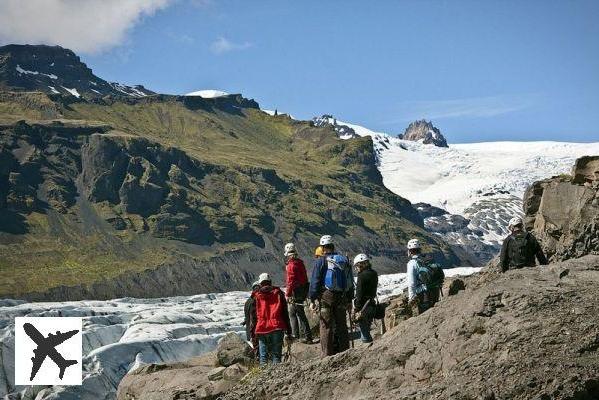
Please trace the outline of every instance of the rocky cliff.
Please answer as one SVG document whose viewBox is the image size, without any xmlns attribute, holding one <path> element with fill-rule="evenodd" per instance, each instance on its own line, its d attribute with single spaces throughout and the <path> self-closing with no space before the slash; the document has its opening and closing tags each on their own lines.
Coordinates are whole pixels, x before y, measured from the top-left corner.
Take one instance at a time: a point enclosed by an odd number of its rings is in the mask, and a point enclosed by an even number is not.
<svg viewBox="0 0 599 400">
<path fill-rule="evenodd" d="M 579 158 L 573 167 L 572 174 L 559 176 L 534 183 L 527 191 L 524 198 L 525 224 L 540 240 L 544 249 L 551 260 L 561 260 L 591 254 L 599 254 L 599 155 Z"/>
<path fill-rule="evenodd" d="M 281 249 L 285 242 L 293 239 L 308 260 L 320 234 L 329 233 L 336 237 L 340 250 L 351 255 L 365 250 L 375 256 L 382 272 L 397 272 L 405 262 L 405 242 L 412 236 L 421 237 L 444 264 L 453 266 L 462 262 L 448 246 L 424 230 L 422 219 L 408 201 L 384 188 L 370 137 L 341 141 L 332 127 L 319 127 L 284 116 L 270 116 L 260 110 L 256 102 L 234 95 L 211 98 L 159 95 L 141 97 L 108 95 L 101 98 L 19 91 L 0 91 L 0 296 L 36 299 L 65 299 L 179 295 L 246 288 L 258 272 L 267 271 L 282 280 Z M 31 58 L 36 60 L 38 47 L 31 48 Z"/>
<path fill-rule="evenodd" d="M 432 122 L 424 120 L 419 120 L 409 124 L 404 133 L 398 136 L 400 139 L 414 141 L 421 141 L 425 144 L 432 144 L 439 147 L 448 147 L 447 141 L 438 128 L 433 125 Z"/>
</svg>

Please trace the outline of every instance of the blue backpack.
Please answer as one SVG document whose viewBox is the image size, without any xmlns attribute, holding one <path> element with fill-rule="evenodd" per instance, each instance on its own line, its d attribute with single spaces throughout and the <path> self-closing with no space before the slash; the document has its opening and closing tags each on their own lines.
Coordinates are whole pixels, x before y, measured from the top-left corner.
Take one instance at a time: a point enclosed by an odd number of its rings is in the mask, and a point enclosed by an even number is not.
<svg viewBox="0 0 599 400">
<path fill-rule="evenodd" d="M 341 255 L 335 254 L 333 255 L 326 256 L 327 268 L 324 281 L 324 286 L 331 291 L 345 291 L 354 283 L 349 280 L 354 278 L 351 275 L 351 268 L 348 259 Z"/>
</svg>

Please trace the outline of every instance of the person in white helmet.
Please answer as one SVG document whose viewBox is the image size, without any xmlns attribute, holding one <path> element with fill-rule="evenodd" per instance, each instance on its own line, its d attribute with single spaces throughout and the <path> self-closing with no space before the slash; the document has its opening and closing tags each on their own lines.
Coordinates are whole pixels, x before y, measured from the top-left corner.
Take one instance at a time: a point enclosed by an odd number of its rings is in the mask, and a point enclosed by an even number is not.
<svg viewBox="0 0 599 400">
<path fill-rule="evenodd" d="M 407 266 L 408 301 L 412 309 L 412 315 L 415 316 L 420 314 L 427 310 L 430 306 L 426 295 L 427 289 L 426 284 L 421 279 L 419 274 L 420 268 L 419 258 L 420 260 L 422 251 L 420 241 L 417 239 L 410 239 L 407 245 L 409 261 L 408 260 Z"/>
<path fill-rule="evenodd" d="M 503 273 L 510 269 L 518 269 L 526 267 L 535 267 L 535 257 L 541 265 L 546 265 L 548 261 L 544 254 L 540 245 L 535 237 L 524 229 L 523 220 L 519 217 L 515 217 L 510 220 L 508 227 L 511 233 L 504 241 L 502 247 L 500 254 L 500 266 Z"/>
<path fill-rule="evenodd" d="M 309 344 L 313 343 L 312 335 L 309 323 L 304 308 L 304 303 L 307 297 L 309 285 L 306 268 L 302 259 L 298 255 L 294 243 L 287 243 L 284 250 L 284 254 L 286 262 L 286 295 L 291 323 L 292 333 L 295 339 L 299 339 L 303 342 Z M 300 329 L 303 336 L 303 338 L 300 338 Z"/>
<path fill-rule="evenodd" d="M 361 336 L 361 341 L 365 343 L 371 343 L 373 340 L 370 332 L 375 312 L 378 281 L 378 273 L 372 268 L 369 255 L 363 254 L 358 254 L 354 259 L 354 266 L 357 272 L 356 294 L 354 301 L 354 318 L 358 323 Z"/>
<path fill-rule="evenodd" d="M 252 334 L 258 341 L 260 366 L 263 366 L 270 361 L 274 364 L 280 363 L 282 359 L 282 351 L 284 340 L 292 340 L 291 327 L 285 295 L 278 287 L 272 285 L 271 277 L 266 273 L 262 273 L 258 280 L 260 288 L 252 293 L 254 301 L 251 307 L 251 313 L 252 317 L 256 322 Z"/>
<path fill-rule="evenodd" d="M 314 311 L 319 310 L 320 316 L 320 335 L 321 351 L 323 356 L 329 356 L 347 350 L 350 344 L 346 315 L 351 311 L 354 288 L 352 269 L 348 259 L 344 256 L 337 253 L 331 235 L 323 235 L 319 241 L 323 251 L 323 255 L 314 261 L 310 283 L 309 299 L 311 303 L 310 308 Z"/>
</svg>

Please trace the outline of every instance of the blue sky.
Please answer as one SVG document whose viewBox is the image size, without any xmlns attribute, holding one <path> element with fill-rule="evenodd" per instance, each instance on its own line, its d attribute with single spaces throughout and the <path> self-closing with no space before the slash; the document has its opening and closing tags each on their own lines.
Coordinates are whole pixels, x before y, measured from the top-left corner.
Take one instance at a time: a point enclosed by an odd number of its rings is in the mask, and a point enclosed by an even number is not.
<svg viewBox="0 0 599 400">
<path fill-rule="evenodd" d="M 431 118 L 452 143 L 494 140 L 544 140 L 599 141 L 599 1 L 289 1 L 161 0 L 161 7 L 133 21 L 117 44 L 100 51 L 80 52 L 82 59 L 102 78 L 131 84 L 140 83 L 153 90 L 166 93 L 184 93 L 201 89 L 219 89 L 256 99 L 265 108 L 275 108 L 303 119 L 325 113 L 384 132 L 401 133 L 412 119 Z"/>
</svg>

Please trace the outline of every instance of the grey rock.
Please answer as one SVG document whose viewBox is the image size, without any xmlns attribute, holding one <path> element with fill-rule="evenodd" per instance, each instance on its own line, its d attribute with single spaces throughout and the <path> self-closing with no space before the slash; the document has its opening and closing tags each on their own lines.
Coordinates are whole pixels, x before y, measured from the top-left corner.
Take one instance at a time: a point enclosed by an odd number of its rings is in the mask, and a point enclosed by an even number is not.
<svg viewBox="0 0 599 400">
<path fill-rule="evenodd" d="M 599 194 L 599 188 L 592 184 L 598 181 L 596 171 L 599 165 L 599 156 L 578 158 L 573 171 L 573 177 L 567 176 L 561 176 L 536 182 L 526 191 L 524 198 L 525 224 L 527 228 L 532 231 L 542 244 L 543 248 L 551 260 L 561 260 L 591 254 L 599 254 L 599 209 L 596 205 L 595 200 Z"/>
<path fill-rule="evenodd" d="M 252 356 L 252 352 L 250 346 L 238 334 L 231 332 L 225 335 L 220 341 L 216 350 L 216 356 L 220 366 L 227 367 L 237 363 L 250 363 Z"/>
<path fill-rule="evenodd" d="M 434 126 L 431 121 L 419 120 L 411 123 L 406 129 L 404 133 L 398 136 L 400 139 L 412 141 L 423 141 L 424 144 L 432 144 L 439 147 L 448 147 L 447 141 L 441 133 L 439 129 Z"/>
</svg>

